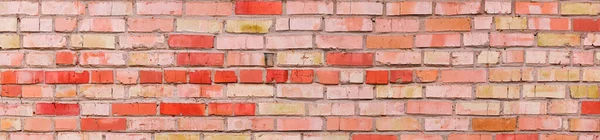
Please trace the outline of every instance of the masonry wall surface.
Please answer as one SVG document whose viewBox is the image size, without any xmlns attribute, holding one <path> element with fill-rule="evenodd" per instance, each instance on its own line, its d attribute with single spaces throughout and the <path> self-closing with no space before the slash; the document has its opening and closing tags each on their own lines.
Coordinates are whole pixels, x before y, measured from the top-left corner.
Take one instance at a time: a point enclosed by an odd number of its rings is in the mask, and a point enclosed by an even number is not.
<svg viewBox="0 0 600 140">
<path fill-rule="evenodd" d="M 305 0 L 263 1 L 140 0 L 128 1 L 87 0 L 83 1 L 12 1 L 0 1 L 0 140 L 512 140 L 600 140 L 600 107 L 598 83 L 600 79 L 600 51 L 594 46 L 600 46 L 600 2 L 588 0 L 517 0 L 475 0 L 471 1 L 455 0 L 311 1 Z"/>
</svg>

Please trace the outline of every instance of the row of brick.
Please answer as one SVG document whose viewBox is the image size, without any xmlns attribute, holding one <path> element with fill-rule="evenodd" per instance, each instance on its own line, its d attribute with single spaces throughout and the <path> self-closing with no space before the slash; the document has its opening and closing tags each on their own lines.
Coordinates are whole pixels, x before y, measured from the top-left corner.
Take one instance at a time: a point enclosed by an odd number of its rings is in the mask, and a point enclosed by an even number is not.
<svg viewBox="0 0 600 140">
<path fill-rule="evenodd" d="M 387 49 L 441 48 L 458 48 L 462 46 L 520 47 L 529 47 L 534 46 L 551 48 L 560 47 L 596 46 L 600 44 L 600 34 L 590 34 L 584 35 L 576 33 L 527 33 L 473 32 L 471 33 L 450 33 L 403 35 L 369 35 L 365 36 L 357 35 L 322 34 L 289 34 L 278 36 L 224 35 L 220 36 L 189 34 L 169 34 L 165 42 L 165 36 L 145 34 L 139 35 L 124 35 L 120 36 L 104 34 L 76 34 L 72 35 L 44 34 L 26 34 L 22 36 L 15 34 L 2 34 L 0 38 L 5 41 L 0 44 L 1 49 L 72 49 L 76 50 L 85 49 L 119 49 L 123 50 L 140 49 L 199 49 L 203 50 L 215 48 L 219 50 L 265 50 L 312 49 L 336 49 L 351 50 L 372 49 L 376 50 Z"/>
<path fill-rule="evenodd" d="M 296 99 L 301 100 L 312 99 L 347 100 L 388 99 L 428 98 L 429 99 L 490 99 L 517 100 L 521 98 L 528 99 L 564 99 L 569 97 L 573 99 L 595 99 L 599 98 L 598 84 L 571 84 L 567 86 L 558 84 L 527 84 L 519 85 L 515 84 L 505 85 L 488 84 L 474 85 L 465 85 L 461 84 L 453 85 L 380 85 L 376 86 L 368 85 L 347 85 L 325 86 L 317 84 L 280 84 L 275 86 L 271 85 L 242 84 L 218 85 L 193 85 L 189 84 L 169 85 L 135 85 L 131 86 L 117 85 L 93 85 L 85 84 L 83 85 L 1 85 L 2 92 L 0 96 L 7 100 L 16 98 L 23 99 L 50 100 L 63 100 L 67 101 L 76 99 L 99 100 L 131 99 L 144 98 L 159 98 L 163 99 L 178 98 L 198 98 L 196 97 L 217 99 L 228 98 L 271 98 Z"/>
<path fill-rule="evenodd" d="M 358 67 L 362 68 L 373 67 L 391 67 L 395 66 L 416 67 L 445 67 L 452 66 L 464 68 L 469 66 L 490 67 L 499 65 L 508 66 L 545 66 L 553 65 L 583 67 L 592 66 L 600 63 L 600 52 L 584 50 L 565 51 L 559 50 L 530 50 L 512 49 L 510 50 L 455 51 L 378 51 L 372 52 L 366 51 L 350 52 L 328 51 L 286 51 L 266 52 L 256 51 L 200 52 L 160 51 L 156 52 L 142 51 L 129 52 L 119 51 L 58 51 L 54 52 L 46 51 L 10 51 L 0 52 L 0 66 L 11 68 L 30 67 L 69 67 L 78 66 L 90 68 L 97 67 L 116 67 L 121 68 L 126 66 L 133 67 L 171 67 L 175 66 L 184 67 L 298 67 Z"/>
<path fill-rule="evenodd" d="M 134 33 L 155 32 L 185 32 L 208 33 L 220 33 L 224 32 L 231 33 L 268 33 L 272 31 L 318 31 L 323 30 L 327 32 L 347 32 L 352 31 L 369 32 L 373 31 L 378 33 L 391 32 L 417 32 L 421 31 L 434 32 L 456 31 L 461 32 L 475 30 L 487 30 L 491 29 L 502 30 L 533 30 L 580 31 L 600 31 L 600 28 L 589 26 L 595 26 L 600 25 L 595 19 L 583 18 L 572 18 L 530 17 L 500 16 L 480 16 L 476 17 L 444 17 L 419 19 L 418 17 L 398 18 L 341 17 L 283 17 L 274 19 L 230 19 L 226 20 L 210 19 L 178 18 L 157 18 L 153 17 L 143 18 L 120 18 L 98 17 L 91 18 L 59 17 L 52 18 L 48 17 L 27 17 L 23 18 L 9 17 L 2 17 L 0 19 L 5 25 L 0 27 L 0 31 L 7 32 L 87 32 L 119 33 L 126 32 Z M 424 29 L 421 29 L 421 22 L 424 22 Z"/>
<path fill-rule="evenodd" d="M 152 131 L 242 131 L 246 130 L 257 131 L 320 131 L 324 130 L 329 131 L 388 131 L 461 131 L 492 132 L 513 131 L 566 130 L 576 132 L 595 132 L 600 131 L 597 127 L 600 119 L 563 118 L 556 116 L 520 116 L 518 117 L 494 118 L 430 118 L 396 117 L 375 118 L 365 117 L 289 117 L 285 118 L 277 117 L 241 117 L 219 118 L 214 117 L 198 118 L 189 117 L 183 118 L 150 117 L 142 118 L 124 118 L 120 117 L 110 118 L 73 118 L 69 117 L 55 118 L 36 117 L 24 118 L 19 118 L 7 117 L 0 119 L 0 123 L 4 124 L 1 131 L 17 131 L 40 132 L 65 131 L 100 131 L 123 132 Z"/>
<path fill-rule="evenodd" d="M 37 2 L 25 1 L 0 2 L 1 7 L 13 7 L 0 10 L 0 14 L 13 14 L 36 15 L 42 14 L 43 15 L 83 15 L 104 16 L 109 15 L 113 16 L 132 15 L 169 15 L 178 16 L 182 15 L 191 16 L 226 16 L 234 14 L 239 15 L 282 15 L 285 7 L 285 14 L 291 15 L 302 14 L 334 14 L 334 5 L 336 15 L 385 15 L 405 15 L 467 15 L 487 13 L 488 14 L 507 14 L 558 15 L 597 15 L 600 11 L 596 8 L 600 3 L 588 2 L 519 2 L 514 3 L 507 1 L 494 1 L 446 2 L 426 2 L 416 1 L 394 2 L 359 2 L 307 1 L 289 1 L 285 2 L 277 1 L 247 1 L 225 2 L 193 2 L 173 1 L 147 1 L 127 2 L 86 1 L 76 2 L 50 1 Z"/>
<path fill-rule="evenodd" d="M 540 133 L 507 133 L 485 134 L 477 134 L 457 133 L 445 134 L 423 133 L 424 134 L 410 133 L 393 134 L 389 133 L 342 133 L 338 132 L 332 133 L 320 133 L 316 132 L 296 133 L 207 133 L 183 133 L 179 132 L 165 133 L 110 133 L 88 132 L 79 133 L 77 132 L 62 132 L 58 133 L 14 133 L 8 134 L 4 133 L 0 133 L 0 139 L 25 139 L 48 140 L 81 140 L 94 139 L 117 140 L 125 139 L 138 140 L 164 140 L 198 140 L 202 138 L 202 140 L 274 140 L 272 139 L 281 140 L 398 140 L 398 138 L 405 140 L 421 140 L 425 139 L 430 140 L 460 140 L 513 140 L 517 139 L 522 140 L 592 140 L 597 139 L 600 135 L 596 134 L 566 134 L 558 133 L 554 134 Z"/>
<path fill-rule="evenodd" d="M 155 116 L 158 114 L 162 116 L 253 116 L 257 115 L 264 116 L 348 116 L 356 115 L 367 116 L 396 116 L 408 114 L 413 115 L 431 115 L 448 116 L 453 114 L 463 116 L 531 115 L 543 115 L 547 114 L 560 115 L 570 114 L 573 115 L 577 114 L 594 116 L 600 114 L 597 109 L 600 105 L 600 101 L 587 101 L 567 100 L 537 101 L 463 101 L 429 100 L 410 100 L 406 101 L 364 101 L 352 102 L 348 101 L 311 103 L 295 102 L 258 102 L 260 103 L 238 102 L 188 103 L 167 103 L 163 102 L 159 104 L 153 102 L 139 103 L 106 103 L 94 102 L 68 103 L 51 103 L 39 102 L 34 105 L 30 103 L 2 103 L 0 106 L 5 112 L 0 112 L 0 116 L 48 116 L 77 116 L 81 115 L 92 116 Z"/>
<path fill-rule="evenodd" d="M 100 84 L 151 84 L 170 83 L 179 84 L 184 83 L 201 84 L 252 83 L 290 83 L 303 84 L 318 83 L 327 85 L 348 84 L 358 84 L 362 83 L 378 85 L 384 85 L 390 83 L 429 83 L 433 82 L 450 83 L 479 83 L 492 82 L 496 83 L 505 82 L 576 82 L 580 81 L 589 82 L 600 82 L 600 69 L 570 68 L 519 68 L 501 69 L 497 68 L 483 69 L 472 69 L 468 68 L 458 69 L 394 69 L 390 70 L 382 69 L 369 69 L 365 70 L 357 69 L 349 70 L 333 69 L 329 68 L 325 69 L 261 69 L 257 68 L 239 69 L 219 69 L 215 70 L 203 69 L 192 69 L 174 68 L 165 70 L 153 69 L 91 70 L 5 70 L 1 72 L 0 84 L 37 84 L 41 83 L 52 84 L 85 84 L 89 83 Z"/>
</svg>

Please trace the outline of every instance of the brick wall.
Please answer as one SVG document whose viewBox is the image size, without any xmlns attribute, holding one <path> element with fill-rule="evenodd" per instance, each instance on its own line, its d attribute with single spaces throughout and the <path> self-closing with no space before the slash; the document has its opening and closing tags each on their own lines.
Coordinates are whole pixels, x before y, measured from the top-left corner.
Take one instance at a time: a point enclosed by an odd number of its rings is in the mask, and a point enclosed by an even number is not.
<svg viewBox="0 0 600 140">
<path fill-rule="evenodd" d="M 298 0 L 276 1 L 199 1 L 195 0 L 111 1 L 96 0 L 76 1 L 12 1 L 0 1 L 0 102 L 0 140 L 386 140 L 600 140 L 600 107 L 598 82 L 600 82 L 600 56 L 594 46 L 600 46 L 600 2 L 581 0 L 508 1 L 504 0 L 476 1 L 410 1 L 316 1 Z"/>
</svg>

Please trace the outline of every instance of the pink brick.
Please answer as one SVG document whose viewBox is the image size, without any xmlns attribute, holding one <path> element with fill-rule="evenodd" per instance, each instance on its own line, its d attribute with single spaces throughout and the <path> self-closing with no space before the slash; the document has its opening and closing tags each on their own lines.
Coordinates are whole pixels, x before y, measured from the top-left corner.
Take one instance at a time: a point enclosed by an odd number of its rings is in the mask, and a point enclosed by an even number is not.
<svg viewBox="0 0 600 140">
<path fill-rule="evenodd" d="M 328 117 L 326 118 L 327 124 L 326 130 L 333 131 L 337 130 L 348 131 L 369 131 L 373 129 L 373 121 L 375 121 L 371 118 L 363 117 Z"/>
<path fill-rule="evenodd" d="M 572 60 L 573 64 L 577 65 L 586 66 L 593 65 L 594 63 L 594 53 L 590 51 L 573 51 L 572 54 Z"/>
<path fill-rule="evenodd" d="M 550 116 L 544 117 L 531 117 L 523 116 L 518 118 L 518 122 L 519 122 L 518 126 L 519 130 L 558 130 L 561 128 L 562 124 L 562 119 L 559 117 Z"/>
<path fill-rule="evenodd" d="M 201 130 L 205 131 L 224 130 L 225 128 L 225 120 L 222 118 L 214 118 L 211 117 L 207 118 L 180 118 L 177 120 L 179 124 L 178 125 L 178 129 L 181 130 Z"/>
<path fill-rule="evenodd" d="M 483 46 L 488 44 L 489 42 L 489 34 L 487 33 L 477 32 L 475 33 L 463 33 L 463 44 L 466 46 Z"/>
<path fill-rule="evenodd" d="M 42 31 L 45 32 L 52 31 L 52 19 L 48 18 L 22 18 L 19 26 L 21 29 L 21 31 L 38 32 Z"/>
<path fill-rule="evenodd" d="M 38 2 L 28 1 L 2 1 L 4 2 L 0 2 L 0 7 L 4 7 L 0 12 L 1 15 L 24 14 L 22 15 L 38 15 L 39 11 L 38 12 L 39 7 Z"/>
<path fill-rule="evenodd" d="M 447 115 L 452 114 L 453 111 L 452 106 L 453 103 L 448 101 L 408 101 L 407 104 L 407 108 L 406 112 L 409 114 L 421 114 L 440 115 Z"/>
<path fill-rule="evenodd" d="M 534 42 L 534 36 L 533 34 L 521 33 L 491 33 L 490 36 L 490 44 L 491 46 L 502 47 L 521 46 L 532 46 Z"/>
<path fill-rule="evenodd" d="M 528 27 L 529 29 L 538 30 L 569 30 L 571 26 L 570 20 L 567 18 L 529 18 L 528 21 Z"/>
<path fill-rule="evenodd" d="M 465 131 L 469 129 L 469 119 L 465 118 L 427 118 L 425 119 L 424 120 L 424 129 L 427 131 L 446 131 L 450 130 L 461 131 Z"/>
<path fill-rule="evenodd" d="M 337 2 L 336 5 L 337 9 L 336 13 L 342 15 L 382 15 L 383 8 L 382 3 L 372 2 Z"/>
<path fill-rule="evenodd" d="M 141 2 L 136 2 L 136 9 L 137 7 L 136 13 L 140 15 L 181 15 L 182 13 L 183 2 L 179 1 L 139 1 Z"/>
<path fill-rule="evenodd" d="M 405 2 L 392 2 L 386 3 L 386 11 L 387 15 L 425 15 L 432 14 L 433 12 L 433 3 L 431 2 L 408 1 L 407 1 Z"/>
<path fill-rule="evenodd" d="M 88 32 L 124 32 L 125 30 L 125 20 L 121 18 L 87 18 L 80 21 L 79 26 L 79 31 Z"/>
<path fill-rule="evenodd" d="M 85 12 L 85 7 L 84 3 L 80 2 L 60 1 L 45 1 L 41 2 L 41 13 L 45 15 L 83 15 Z"/>
<path fill-rule="evenodd" d="M 308 107 L 308 115 L 315 116 L 321 116 L 340 115 L 354 115 L 355 113 L 355 104 L 353 103 L 337 102 L 333 102 L 331 103 L 319 103 L 309 104 Z"/>
<path fill-rule="evenodd" d="M 23 47 L 26 48 L 61 48 L 66 47 L 66 45 L 67 41 L 65 36 L 60 35 L 40 34 L 28 34 L 23 37 Z"/>
<path fill-rule="evenodd" d="M 114 52 L 83 52 L 80 56 L 79 60 L 80 64 L 84 65 L 99 66 L 118 66 L 127 64 L 125 63 L 126 56 L 124 53 Z"/>
<path fill-rule="evenodd" d="M 512 3 L 511 2 L 495 1 L 486 1 L 485 4 L 485 11 L 486 13 L 495 14 L 507 14 L 511 13 L 512 9 L 511 7 Z"/>
<path fill-rule="evenodd" d="M 211 16 L 209 15 L 218 16 L 224 16 L 231 15 L 233 11 L 233 4 L 228 2 L 186 2 L 184 6 L 185 6 L 185 14 L 188 15 Z"/>
<path fill-rule="evenodd" d="M 476 29 L 490 29 L 493 21 L 491 16 L 485 17 L 477 16 L 479 17 L 474 17 L 474 23 L 473 28 Z"/>
<path fill-rule="evenodd" d="M 305 130 L 303 131 L 310 130 L 323 130 L 323 124 L 325 123 L 321 118 L 311 117 L 300 118 L 296 117 L 288 117 L 286 118 L 282 118 L 276 119 L 276 121 L 277 127 L 276 125 L 277 130 L 284 131 L 300 131 Z"/>
<path fill-rule="evenodd" d="M 238 51 L 231 52 L 231 51 L 227 53 L 227 55 L 226 64 L 229 66 L 264 66 L 265 64 L 265 58 L 264 53 L 252 52 L 236 52 Z"/>
<path fill-rule="evenodd" d="M 313 37 L 312 36 L 302 35 L 288 35 L 284 36 L 267 36 L 266 39 L 266 48 L 269 49 L 295 49 L 312 48 Z"/>
<path fill-rule="evenodd" d="M 363 101 L 364 102 L 359 102 L 359 114 L 362 115 L 370 116 L 389 115 L 403 115 L 404 113 L 404 102 L 380 101 L 375 102 Z"/>
<path fill-rule="evenodd" d="M 137 131 L 158 130 L 175 130 L 176 124 L 176 118 L 156 117 L 147 117 L 143 118 L 139 118 L 133 119 L 128 120 L 128 129 L 130 130 Z"/>
<path fill-rule="evenodd" d="M 349 17 L 345 18 L 326 18 L 325 21 L 325 31 L 330 32 L 335 32 L 354 31 L 372 31 L 373 25 L 371 24 L 373 24 L 371 20 L 367 18 L 353 17 Z"/>
<path fill-rule="evenodd" d="M 166 32 L 173 31 L 173 19 L 171 18 L 129 18 L 127 22 L 128 27 L 128 31 L 133 32 L 155 32 L 153 31 Z"/>
<path fill-rule="evenodd" d="M 375 60 L 376 64 L 381 65 L 417 65 L 421 63 L 421 54 L 420 52 L 412 51 L 391 51 L 389 52 L 377 52 L 375 55 Z"/>
<path fill-rule="evenodd" d="M 347 85 L 343 86 L 335 86 L 327 87 L 326 90 L 326 94 L 328 99 L 372 99 L 373 97 L 373 88 L 374 87 L 365 85 L 366 86 L 350 85 Z"/>
<path fill-rule="evenodd" d="M 19 140 L 54 140 L 54 135 L 50 133 L 12 133 L 8 136 L 12 139 Z"/>
<path fill-rule="evenodd" d="M 407 139 L 410 140 L 424 139 L 429 140 L 443 140 L 441 136 L 440 135 L 426 134 L 402 134 L 400 138 L 400 139 L 407 140 Z"/>
<path fill-rule="evenodd" d="M 265 46 L 264 41 L 264 37 L 260 36 L 218 36 L 216 39 L 216 47 L 217 49 L 230 50 L 237 50 L 256 49 L 263 49 Z"/>
<path fill-rule="evenodd" d="M 54 62 L 55 54 L 50 52 L 30 52 L 24 57 L 26 58 L 25 63 L 30 66 L 40 66 L 45 67 L 49 66 L 54 65 Z"/>
<path fill-rule="evenodd" d="M 352 36 L 332 35 L 319 35 L 317 36 L 316 37 L 316 44 L 317 48 L 328 49 L 362 49 L 363 47 L 363 37 L 361 36 Z"/>
<path fill-rule="evenodd" d="M 334 2 L 318 1 L 288 1 L 286 4 L 286 13 L 291 15 L 304 14 L 333 14 L 333 8 Z"/>
<path fill-rule="evenodd" d="M 425 95 L 429 98 L 472 98 L 472 86 L 466 85 L 432 85 L 430 86 L 426 86 Z"/>
<path fill-rule="evenodd" d="M 24 54 L 19 52 L 3 52 L 5 53 L 0 53 L 0 66 L 17 67 L 23 66 L 22 65 L 24 58 Z"/>
<path fill-rule="evenodd" d="M 128 15 L 132 14 L 133 5 L 132 2 L 128 2 L 124 1 L 123 2 L 119 1 L 92 1 L 94 2 L 89 2 L 88 5 L 89 14 L 92 15 L 104 16 L 107 15 Z"/>
<path fill-rule="evenodd" d="M 417 32 L 419 29 L 419 22 L 417 19 L 407 18 L 379 18 L 375 19 L 375 24 L 374 31 L 377 32 Z"/>
<path fill-rule="evenodd" d="M 415 45 L 417 47 L 456 47 L 460 46 L 461 39 L 460 34 L 421 34 L 416 36 L 416 40 Z"/>
<path fill-rule="evenodd" d="M 67 17 L 57 17 L 59 18 L 55 18 L 55 23 L 54 27 L 55 31 L 60 32 L 71 32 L 75 30 L 77 26 L 77 18 Z"/>
<path fill-rule="evenodd" d="M 486 71 L 481 69 L 461 69 L 459 70 L 442 70 L 441 75 L 441 81 L 444 82 L 449 82 L 453 83 L 458 82 L 463 82 L 467 83 L 472 82 L 485 82 L 486 80 Z"/>
<path fill-rule="evenodd" d="M 509 102 L 504 102 L 503 113 L 506 114 L 546 114 L 547 110 L 547 103 L 545 102 L 531 101 L 511 101 Z"/>
<path fill-rule="evenodd" d="M 237 118 L 233 118 L 227 119 L 227 130 L 232 131 L 248 130 L 263 131 L 271 131 L 275 129 L 275 119 L 271 118 L 262 117 L 258 118 L 258 117 L 245 118 L 235 117 Z"/>
<path fill-rule="evenodd" d="M 139 34 L 135 35 L 127 35 L 119 36 L 119 44 L 121 49 L 147 49 L 145 48 L 154 49 L 163 49 L 167 48 L 167 44 L 166 43 L 163 35 L 143 34 Z"/>
<path fill-rule="evenodd" d="M 0 103 L 0 109 L 5 110 L 1 112 L 0 111 L 0 115 L 7 116 L 32 116 L 33 114 L 34 109 L 32 105 L 33 104 L 19 103 L 16 102 L 14 103 L 9 102 L 10 103 Z"/>
</svg>

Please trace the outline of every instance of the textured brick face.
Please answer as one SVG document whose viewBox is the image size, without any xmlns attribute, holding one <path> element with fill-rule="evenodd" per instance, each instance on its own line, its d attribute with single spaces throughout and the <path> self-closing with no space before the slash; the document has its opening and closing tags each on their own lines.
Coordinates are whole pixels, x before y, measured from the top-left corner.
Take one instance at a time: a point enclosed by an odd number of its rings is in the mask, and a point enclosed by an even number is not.
<svg viewBox="0 0 600 140">
<path fill-rule="evenodd" d="M 1 0 L 0 8 L 0 140 L 600 140 L 600 59 L 600 4 L 598 0 L 214 0 Z"/>
</svg>

